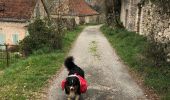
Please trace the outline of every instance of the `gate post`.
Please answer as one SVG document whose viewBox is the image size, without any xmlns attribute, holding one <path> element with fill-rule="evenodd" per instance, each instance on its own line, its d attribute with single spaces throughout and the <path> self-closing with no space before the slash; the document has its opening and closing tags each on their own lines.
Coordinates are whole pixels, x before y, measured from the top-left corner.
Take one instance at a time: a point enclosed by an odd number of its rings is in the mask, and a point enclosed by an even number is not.
<svg viewBox="0 0 170 100">
<path fill-rule="evenodd" d="M 8 48 L 8 44 L 5 44 L 6 54 L 6 64 L 8 68 L 9 66 L 9 55 Z"/>
</svg>

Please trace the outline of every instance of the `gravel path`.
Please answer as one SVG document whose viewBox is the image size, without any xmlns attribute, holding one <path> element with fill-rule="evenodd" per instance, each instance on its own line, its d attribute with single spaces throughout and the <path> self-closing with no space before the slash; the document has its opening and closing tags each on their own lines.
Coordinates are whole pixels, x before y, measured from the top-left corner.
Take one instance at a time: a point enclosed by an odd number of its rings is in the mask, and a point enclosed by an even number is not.
<svg viewBox="0 0 170 100">
<path fill-rule="evenodd" d="M 146 98 L 144 95 L 143 91 L 131 77 L 128 72 L 125 65 L 123 64 L 107 40 L 104 36 L 99 30 L 100 26 L 90 26 L 85 28 L 78 38 L 69 55 L 70 55 L 74 56 L 76 64 L 82 68 L 83 68 L 86 74 L 87 75 L 85 75 L 89 85 L 87 93 L 82 95 L 82 100 L 146 100 Z M 64 68 L 55 80 L 52 82 L 50 87 L 48 91 L 48 100 L 65 100 L 64 97 L 64 92 L 61 90 L 60 85 L 61 81 L 67 76 L 67 72 Z"/>
</svg>

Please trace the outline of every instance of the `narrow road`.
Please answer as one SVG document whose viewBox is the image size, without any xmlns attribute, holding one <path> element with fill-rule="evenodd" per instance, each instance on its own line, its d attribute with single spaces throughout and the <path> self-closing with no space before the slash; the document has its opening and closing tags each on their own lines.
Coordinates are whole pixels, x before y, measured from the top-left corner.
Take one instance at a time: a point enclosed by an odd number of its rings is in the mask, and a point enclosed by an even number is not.
<svg viewBox="0 0 170 100">
<path fill-rule="evenodd" d="M 125 65 L 123 64 L 105 37 L 99 30 L 100 26 L 90 26 L 85 28 L 78 38 L 69 54 L 70 55 L 74 56 L 76 64 L 82 68 L 85 72 L 85 76 L 88 82 L 89 87 L 87 93 L 82 95 L 82 100 L 146 100 L 143 91 L 131 77 L 128 72 Z M 60 85 L 61 81 L 66 77 L 68 72 L 64 69 L 63 69 L 59 75 L 52 83 L 48 91 L 48 100 L 65 100 L 64 97 L 64 92 L 61 90 Z"/>
</svg>

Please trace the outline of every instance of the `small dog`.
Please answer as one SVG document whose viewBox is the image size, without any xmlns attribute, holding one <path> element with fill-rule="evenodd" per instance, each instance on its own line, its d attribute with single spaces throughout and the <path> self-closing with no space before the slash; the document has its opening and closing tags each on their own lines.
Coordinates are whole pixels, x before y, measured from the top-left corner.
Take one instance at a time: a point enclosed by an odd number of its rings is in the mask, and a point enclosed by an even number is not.
<svg viewBox="0 0 170 100">
<path fill-rule="evenodd" d="M 81 76 L 84 80 L 84 71 L 74 63 L 74 58 L 71 56 L 67 58 L 66 59 L 64 63 L 64 64 L 68 71 L 69 71 L 68 76 L 66 79 L 65 85 L 64 89 L 65 87 L 65 92 L 67 96 L 67 99 L 69 100 L 76 99 L 74 100 L 79 100 L 80 94 L 81 96 L 81 92 L 80 90 L 81 86 L 80 81 L 78 76 Z"/>
<path fill-rule="evenodd" d="M 80 84 L 79 79 L 75 76 L 74 75 L 70 75 L 70 76 L 66 78 L 65 91 L 65 92 L 67 95 L 67 99 L 69 100 L 76 99 L 74 100 L 79 100 L 80 94 L 81 96 L 80 89 Z"/>
</svg>

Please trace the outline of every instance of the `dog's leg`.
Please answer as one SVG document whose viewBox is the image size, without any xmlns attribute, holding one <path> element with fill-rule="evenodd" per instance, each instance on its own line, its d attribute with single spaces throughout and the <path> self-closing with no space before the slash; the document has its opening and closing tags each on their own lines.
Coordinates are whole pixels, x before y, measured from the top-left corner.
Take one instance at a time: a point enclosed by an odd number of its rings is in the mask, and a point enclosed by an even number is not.
<svg viewBox="0 0 170 100">
<path fill-rule="evenodd" d="M 77 94 L 75 100 L 79 100 L 80 96 L 78 95 Z"/>
</svg>

